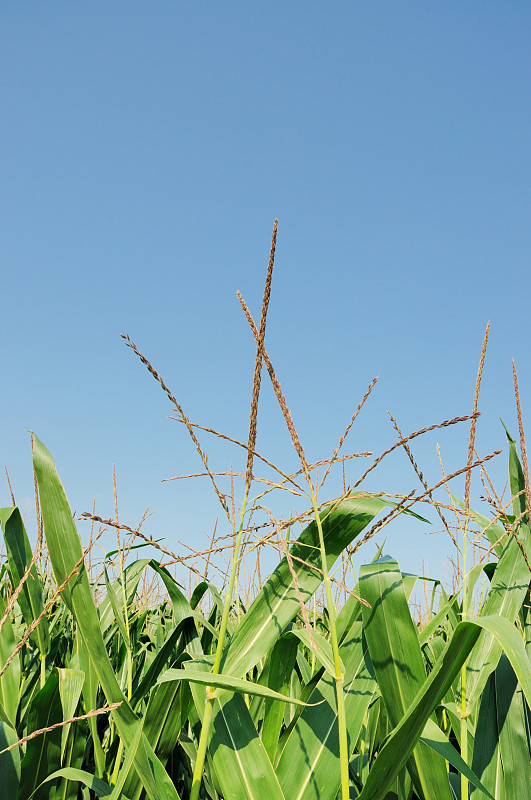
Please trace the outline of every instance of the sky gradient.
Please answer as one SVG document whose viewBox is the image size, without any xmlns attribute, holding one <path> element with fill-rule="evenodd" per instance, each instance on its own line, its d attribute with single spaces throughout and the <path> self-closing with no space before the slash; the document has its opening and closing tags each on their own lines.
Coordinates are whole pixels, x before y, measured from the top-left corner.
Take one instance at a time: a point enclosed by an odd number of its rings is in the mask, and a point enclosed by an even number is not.
<svg viewBox="0 0 531 800">
<path fill-rule="evenodd" d="M 486 324 L 491 320 L 477 437 L 479 454 L 505 449 L 491 470 L 499 488 L 507 475 L 507 449 L 500 416 L 517 436 L 511 360 L 517 364 L 525 421 L 531 388 L 529 290 L 531 162 L 531 7 L 525 2 L 446 2 L 141 3 L 116 2 L 3 3 L 1 12 L 2 160 L 1 226 L 3 379 L 1 396 L 0 464 L 7 464 L 17 503 L 31 515 L 33 491 L 29 429 L 36 432 L 53 454 L 73 509 L 113 515 L 112 464 L 116 465 L 121 520 L 134 527 L 147 507 L 156 512 L 144 529 L 176 548 L 176 540 L 203 547 L 220 512 L 206 480 L 161 483 L 164 477 L 203 471 L 183 426 L 169 419 L 171 404 L 119 335 L 127 332 L 157 368 L 190 418 L 246 442 L 255 345 L 235 295 L 239 289 L 258 318 L 274 218 L 280 222 L 266 343 L 310 461 L 329 456 L 372 378 L 380 379 L 347 440 L 346 451 L 382 451 L 396 439 L 387 410 L 407 432 L 471 411 L 477 366 Z M 441 575 L 452 548 L 446 534 L 424 535 L 442 526 L 431 512 L 431 528 L 406 519 L 387 529 L 386 552 L 398 556 L 403 570 L 421 571 L 424 556 L 431 574 Z M 460 425 L 416 441 L 412 449 L 430 484 L 440 479 L 436 442 L 448 473 L 466 464 L 468 426 Z M 297 460 L 264 370 L 257 449 L 285 470 L 297 469 Z M 402 451 L 385 460 L 365 486 L 372 491 L 409 492 L 419 483 Z M 213 470 L 244 469 L 245 452 L 201 435 Z M 479 480 L 473 480 L 473 504 L 484 511 Z M 0 480 L 0 504 L 10 503 L 6 480 Z M 279 516 L 291 509 L 281 497 L 271 510 Z M 347 479 L 352 482 L 363 468 L 351 461 Z"/>
</svg>

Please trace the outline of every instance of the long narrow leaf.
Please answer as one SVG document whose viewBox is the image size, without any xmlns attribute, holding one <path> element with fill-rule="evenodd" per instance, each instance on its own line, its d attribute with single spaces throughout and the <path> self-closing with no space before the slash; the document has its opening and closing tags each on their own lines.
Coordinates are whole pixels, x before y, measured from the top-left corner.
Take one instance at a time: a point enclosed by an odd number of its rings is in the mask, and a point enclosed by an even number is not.
<svg viewBox="0 0 531 800">
<path fill-rule="evenodd" d="M 72 768 L 62 768 L 51 774 L 38 788 L 39 789 L 47 783 L 61 777 L 65 778 L 71 781 L 76 781 L 93 790 L 99 800 L 106 800 L 111 797 L 113 791 L 111 786 L 101 779 L 83 770 Z M 35 797 L 35 792 L 26 799 L 31 800 Z M 128 800 L 123 795 L 121 800 Z"/>
<path fill-rule="evenodd" d="M 16 727 L 19 708 L 19 700 L 21 677 L 21 658 L 19 653 L 12 660 L 7 668 L 0 677 L 0 715 L 10 727 Z M 11 620 L 8 615 L 0 632 L 0 662 L 2 666 L 14 655 L 17 644 Z M 0 618 L 4 618 L 6 607 L 3 598 L 0 594 Z"/>
<path fill-rule="evenodd" d="M 254 695 L 296 705 L 304 706 L 306 704 L 297 699 L 272 690 L 268 687 L 228 675 L 224 673 L 220 674 L 214 674 L 198 671 L 191 669 L 169 669 L 160 676 L 158 683 L 169 681 L 188 681 L 208 686 L 213 686 L 218 688 L 246 694 Z"/>
<path fill-rule="evenodd" d="M 396 561 L 383 557 L 376 562 L 361 567 L 359 584 L 362 597 L 371 605 L 363 607 L 364 632 L 366 636 L 372 663 L 391 724 L 394 728 L 406 713 L 426 679 L 424 665 L 416 628 L 411 618 L 400 570 Z M 420 742 L 414 749 L 407 766 L 418 795 L 427 799 L 432 797 L 451 800 L 451 793 L 444 761 L 424 744 Z"/>
<path fill-rule="evenodd" d="M 420 739 L 424 743 L 430 747 L 443 758 L 455 767 L 461 773 L 465 775 L 469 782 L 491 800 L 495 800 L 492 794 L 483 786 L 481 782 L 447 738 L 433 720 L 428 719 Z"/>
<path fill-rule="evenodd" d="M 57 728 L 46 732 L 28 741 L 25 755 L 21 763 L 21 773 L 18 800 L 25 800 L 35 792 L 35 800 L 47 800 L 48 792 L 38 787 L 49 774 L 60 767 L 61 753 L 61 729 Z M 49 676 L 44 686 L 33 698 L 28 721 L 28 733 L 47 728 L 61 722 L 63 718 L 59 687 L 59 680 L 58 671 L 54 670 Z"/>
<path fill-rule="evenodd" d="M 18 587 L 25 575 L 27 569 L 30 568 L 29 574 L 23 584 L 18 600 L 25 621 L 28 626 L 38 619 L 44 607 L 42 582 L 38 574 L 35 563 L 31 564 L 32 560 L 31 547 L 19 509 L 14 507 L 0 509 L 0 521 L 5 541 L 11 578 L 14 591 Z M 44 616 L 31 636 L 31 640 L 38 648 L 43 658 L 49 652 L 50 642 L 48 627 L 48 619 Z"/>
</svg>

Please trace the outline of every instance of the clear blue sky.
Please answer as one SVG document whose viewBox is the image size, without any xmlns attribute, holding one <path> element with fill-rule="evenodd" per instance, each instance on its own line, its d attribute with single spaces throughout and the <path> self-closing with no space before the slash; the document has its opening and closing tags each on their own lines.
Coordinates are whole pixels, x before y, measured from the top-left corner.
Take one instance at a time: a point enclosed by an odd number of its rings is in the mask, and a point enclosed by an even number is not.
<svg viewBox="0 0 531 800">
<path fill-rule="evenodd" d="M 347 450 L 382 450 L 395 440 L 387 408 L 407 432 L 471 410 L 476 370 L 485 326 L 491 320 L 477 441 L 481 455 L 506 445 L 499 415 L 516 435 L 511 358 L 519 369 L 524 415 L 530 422 L 529 291 L 531 160 L 531 7 L 525 2 L 292 2 L 284 3 L 90 2 L 4 3 L 0 12 L 1 156 L 2 369 L 0 463 L 8 466 L 18 504 L 30 506 L 33 491 L 28 430 L 33 429 L 53 453 L 73 508 L 112 515 L 112 464 L 116 463 L 121 520 L 135 526 L 147 505 L 158 512 L 145 526 L 146 532 L 203 546 L 219 512 L 206 481 L 161 483 L 164 477 L 202 470 L 184 429 L 167 418 L 172 409 L 157 385 L 119 338 L 126 331 L 154 363 L 191 419 L 246 440 L 255 348 L 235 295 L 238 288 L 258 316 L 274 217 L 279 219 L 278 247 L 266 342 L 310 460 L 329 455 L 373 376 L 381 380 L 351 433 Z M 424 537 L 425 526 L 406 520 L 388 530 L 387 552 L 398 556 L 404 569 L 419 570 L 423 554 L 432 574 L 442 574 L 442 561 L 451 550 L 445 534 Z M 264 372 L 257 449 L 286 469 L 295 469 L 297 462 Z M 448 473 L 466 463 L 467 426 L 418 441 L 413 450 L 431 483 L 440 477 L 435 447 L 438 440 Z M 367 489 L 409 493 L 417 481 L 404 455 L 396 454 L 373 475 Z M 202 435 L 213 469 L 244 468 L 243 455 Z M 500 486 L 506 477 L 506 451 L 492 471 Z M 0 478 L 2 505 L 10 503 L 6 482 Z"/>
</svg>

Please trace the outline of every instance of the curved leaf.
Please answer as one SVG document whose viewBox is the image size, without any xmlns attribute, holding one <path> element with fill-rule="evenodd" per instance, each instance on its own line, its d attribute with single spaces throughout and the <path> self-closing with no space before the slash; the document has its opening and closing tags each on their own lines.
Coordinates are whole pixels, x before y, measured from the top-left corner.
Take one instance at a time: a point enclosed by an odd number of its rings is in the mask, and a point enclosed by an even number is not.
<svg viewBox="0 0 531 800">
<path fill-rule="evenodd" d="M 240 693 L 259 696 L 291 704 L 303 706 L 307 704 L 295 698 L 287 696 L 273 690 L 266 686 L 228 675 L 224 673 L 216 674 L 188 669 L 169 669 L 160 676 L 158 684 L 169 681 L 186 681 Z"/>
<path fill-rule="evenodd" d="M 111 786 L 101 779 L 83 770 L 74 768 L 63 768 L 56 771 L 47 778 L 38 788 L 38 789 L 46 783 L 61 777 L 73 781 L 79 782 L 95 792 L 96 796 L 102 800 L 106 800 L 111 797 L 113 791 Z M 26 799 L 31 800 L 35 796 L 35 792 Z M 123 800 L 127 799 L 122 795 Z"/>
<path fill-rule="evenodd" d="M 22 518 L 18 507 L 0 508 L 0 521 L 5 541 L 13 590 L 17 589 L 32 561 L 32 551 Z M 17 598 L 27 626 L 31 625 L 40 615 L 44 608 L 42 583 L 33 562 L 27 579 L 22 586 L 22 590 Z M 48 628 L 48 620 L 45 615 L 29 639 L 37 646 L 42 656 L 46 656 L 50 647 L 50 640 Z"/>
</svg>

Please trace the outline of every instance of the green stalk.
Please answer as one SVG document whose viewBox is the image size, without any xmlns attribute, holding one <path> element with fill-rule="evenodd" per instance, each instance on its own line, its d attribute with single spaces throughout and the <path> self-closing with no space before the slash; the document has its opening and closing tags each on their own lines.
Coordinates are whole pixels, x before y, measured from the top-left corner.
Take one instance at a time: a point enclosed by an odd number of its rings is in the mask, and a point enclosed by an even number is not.
<svg viewBox="0 0 531 800">
<path fill-rule="evenodd" d="M 212 674 L 219 674 L 220 665 L 223 651 L 231 604 L 239 563 L 239 556 L 244 527 L 244 520 L 249 488 L 247 485 L 241 511 L 239 529 L 234 552 L 228 589 L 226 594 L 223 611 Z M 215 687 L 207 686 L 205 708 L 192 781 L 190 800 L 198 800 L 203 770 L 206 757 L 207 746 L 213 713 L 213 705 L 216 698 Z"/>
<path fill-rule="evenodd" d="M 313 627 L 315 631 L 317 627 L 317 615 L 316 600 L 316 596 L 314 593 L 313 602 Z M 316 658 L 315 652 L 312 649 L 311 672 L 312 677 L 315 674 Z"/>
<path fill-rule="evenodd" d="M 471 472 L 473 460 L 476 426 L 476 416 L 483 369 L 490 328 L 490 319 L 486 327 L 480 358 L 476 380 L 469 440 L 467 465 L 468 469 L 465 481 L 465 495 L 464 499 L 465 515 L 463 534 L 463 587 L 462 620 L 466 620 L 468 616 L 468 594 L 467 559 L 469 508 L 471 480 Z M 461 754 L 464 761 L 468 764 L 468 747 L 467 718 L 469 714 L 467 707 L 467 691 L 466 658 L 460 670 L 461 686 L 461 722 L 460 726 L 461 738 Z M 469 783 L 467 778 L 461 773 L 461 800 L 468 800 L 469 794 Z M 513 370 L 515 378 L 515 391 L 518 405 L 518 392 L 513 361 Z"/>
<path fill-rule="evenodd" d="M 46 679 L 45 672 L 45 662 L 46 656 L 41 651 L 40 656 L 40 686 L 41 690 L 44 687 Z"/>
<path fill-rule="evenodd" d="M 197 756 L 193 774 L 191 791 L 190 796 L 190 800 L 197 800 L 199 793 L 206 754 L 208 742 L 208 737 L 213 715 L 213 699 L 210 694 L 211 687 L 207 687 L 207 696 L 200 737 L 198 745 Z"/>
<path fill-rule="evenodd" d="M 341 791 L 341 800 L 349 800 L 349 763 L 348 742 L 343 688 L 344 676 L 341 671 L 341 666 L 336 624 L 336 611 L 332 593 L 330 577 L 328 572 L 323 531 L 315 494 L 308 471 L 305 469 L 319 535 L 322 569 L 330 623 L 330 638 L 333 652 L 335 673 L 334 678 L 336 686 L 340 759 Z"/>
<path fill-rule="evenodd" d="M 127 641 L 125 641 L 126 651 L 126 666 L 127 688 L 127 700 L 130 701 L 132 696 L 132 653 L 126 593 L 124 574 L 124 567 L 123 552 L 121 548 L 119 550 L 120 578 L 122 587 L 125 627 Z M 122 739 L 120 739 L 114 768 L 110 784 L 115 785 L 118 779 L 118 776 L 121 765 L 124 746 Z"/>
<path fill-rule="evenodd" d="M 362 731 L 363 731 L 361 738 L 360 736 L 359 755 L 359 763 L 358 778 L 362 786 L 363 784 L 363 768 L 365 748 L 366 733 L 367 729 L 368 717 L 368 712 L 366 712 Z"/>
<path fill-rule="evenodd" d="M 460 723 L 461 743 L 461 755 L 464 761 L 468 764 L 468 742 L 467 719 L 468 715 L 467 706 L 467 680 L 466 667 L 467 661 L 465 660 L 460 671 L 461 697 L 461 719 Z M 467 566 L 467 523 L 468 519 L 466 517 L 464 527 L 463 556 L 463 589 L 462 612 L 462 619 L 463 621 L 468 617 Z M 465 775 L 461 774 L 461 800 L 468 800 L 469 794 L 469 783 Z"/>
</svg>

